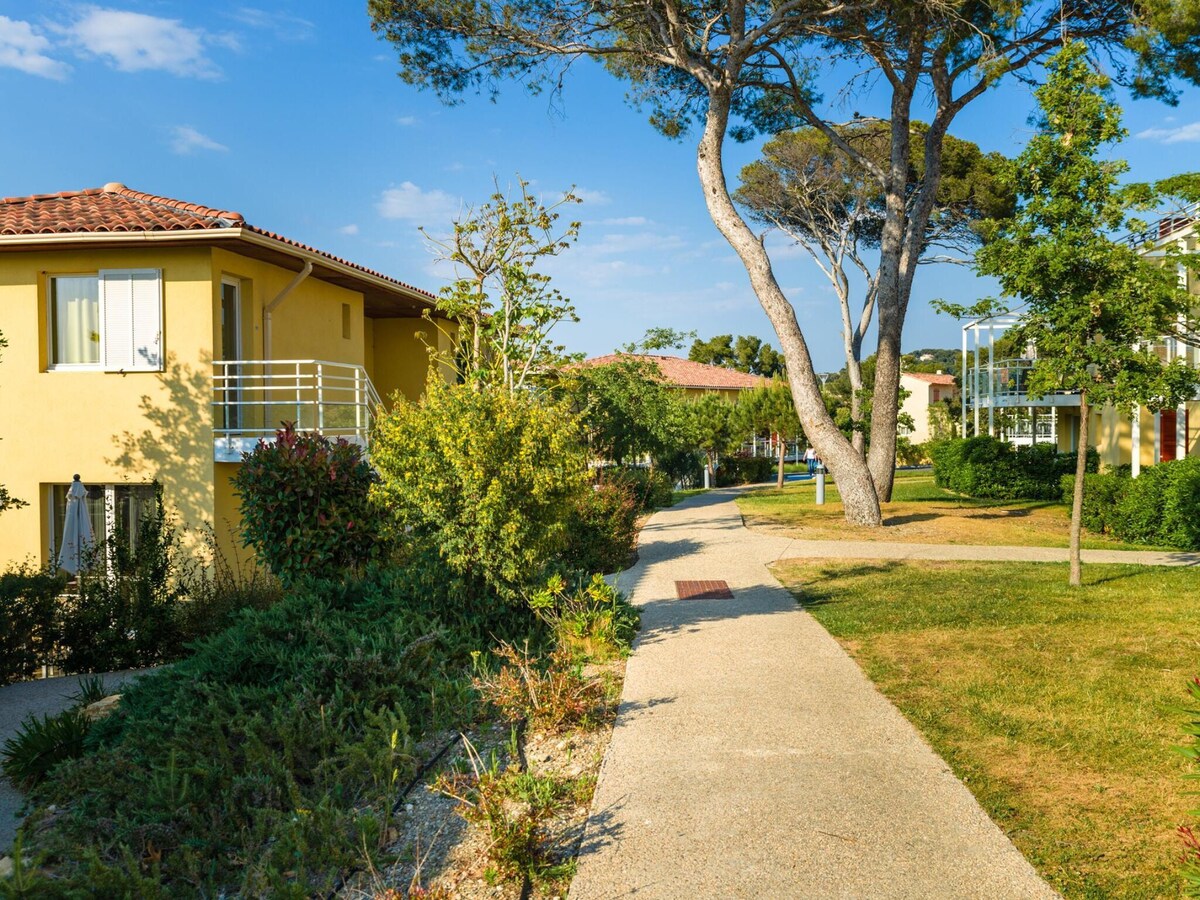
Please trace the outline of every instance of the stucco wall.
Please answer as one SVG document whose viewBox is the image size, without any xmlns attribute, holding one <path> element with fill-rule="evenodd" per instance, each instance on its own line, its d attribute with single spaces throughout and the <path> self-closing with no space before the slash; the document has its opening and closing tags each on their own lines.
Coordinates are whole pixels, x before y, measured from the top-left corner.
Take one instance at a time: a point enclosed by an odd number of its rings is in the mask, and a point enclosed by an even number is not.
<svg viewBox="0 0 1200 900">
<path fill-rule="evenodd" d="M 133 248 L 116 250 L 63 250 L 0 254 L 0 329 L 10 342 L 0 366 L 0 480 L 30 507 L 0 514 L 0 564 L 29 557 L 39 562 L 48 559 L 50 540 L 47 496 L 50 484 L 68 483 L 77 472 L 86 484 L 163 482 L 166 500 L 187 522 L 213 519 L 213 463 L 210 403 L 213 320 L 211 257 L 209 249 Z M 95 272 L 102 268 L 158 268 L 162 270 L 164 372 L 48 371 L 48 275 Z"/>
</svg>

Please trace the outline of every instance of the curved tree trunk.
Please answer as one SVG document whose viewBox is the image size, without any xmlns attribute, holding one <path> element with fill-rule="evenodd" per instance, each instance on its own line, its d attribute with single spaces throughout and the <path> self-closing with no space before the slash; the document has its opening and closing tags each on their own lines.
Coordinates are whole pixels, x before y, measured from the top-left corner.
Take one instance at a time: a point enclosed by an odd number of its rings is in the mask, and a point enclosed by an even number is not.
<svg viewBox="0 0 1200 900">
<path fill-rule="evenodd" d="M 1072 503 L 1069 545 L 1069 563 L 1070 567 L 1069 586 L 1081 586 L 1081 523 L 1086 467 L 1090 411 L 1086 391 L 1080 395 L 1080 418 L 1079 439 L 1077 445 L 1077 461 Z"/>
<path fill-rule="evenodd" d="M 854 524 L 880 526 L 882 518 L 876 490 L 866 463 L 841 433 L 827 412 L 806 342 L 796 319 L 795 312 L 776 280 L 766 250 L 737 211 L 730 197 L 723 167 L 723 139 L 727 130 L 731 95 L 728 86 L 718 85 L 709 89 L 709 106 L 702 135 L 697 148 L 697 169 L 707 206 L 714 223 L 744 264 L 752 286 L 778 337 L 787 362 L 787 374 L 799 419 L 809 440 L 837 480 L 846 519 Z"/>
</svg>

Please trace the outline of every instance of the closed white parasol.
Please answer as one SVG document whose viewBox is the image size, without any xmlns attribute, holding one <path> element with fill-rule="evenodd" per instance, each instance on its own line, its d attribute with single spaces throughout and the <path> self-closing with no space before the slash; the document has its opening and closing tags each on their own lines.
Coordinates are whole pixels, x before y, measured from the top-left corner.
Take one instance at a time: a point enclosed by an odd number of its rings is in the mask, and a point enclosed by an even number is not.
<svg viewBox="0 0 1200 900">
<path fill-rule="evenodd" d="M 74 575 L 85 567 L 93 544 L 93 532 L 86 505 L 87 490 L 80 480 L 80 476 L 76 474 L 68 491 L 63 536 L 58 564 L 63 569 Z"/>
</svg>

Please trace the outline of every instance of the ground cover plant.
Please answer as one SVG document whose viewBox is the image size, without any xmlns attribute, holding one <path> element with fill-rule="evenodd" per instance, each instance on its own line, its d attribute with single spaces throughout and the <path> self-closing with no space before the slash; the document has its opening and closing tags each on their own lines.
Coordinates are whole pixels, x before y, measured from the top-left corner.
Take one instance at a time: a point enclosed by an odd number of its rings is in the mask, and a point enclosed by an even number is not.
<svg viewBox="0 0 1200 900">
<path fill-rule="evenodd" d="M 1180 687 L 1194 675 L 1196 642 L 1200 639 L 1200 610 L 1193 601 L 1195 573 L 1187 569 L 1100 565 L 1086 569 L 1083 593 L 1066 585 L 1066 564 L 786 562 L 776 566 L 776 573 L 802 603 L 856 658 L 867 674 L 925 736 L 1030 861 L 1068 898 L 1176 896 L 1181 848 L 1175 830 L 1196 802 L 1182 776 L 1188 763 L 1171 749 L 1180 743 Z"/>
<path fill-rule="evenodd" d="M 69 891 L 100 884 L 117 893 L 181 896 L 220 894 L 303 896 L 333 889 L 343 875 L 379 852 L 397 781 L 411 776 L 415 766 L 412 744 L 429 729 L 460 723 L 469 714 L 471 653 L 496 636 L 528 635 L 536 620 L 518 609 L 490 620 L 453 603 L 435 588 L 437 573 L 421 575 L 416 565 L 360 580 L 307 583 L 267 610 L 245 613 L 232 628 L 202 642 L 192 657 L 140 681 L 123 696 L 118 712 L 90 729 L 85 756 L 62 764 L 32 795 L 39 805 L 56 805 L 58 813 L 35 815 L 29 826 L 38 863 L 52 872 L 54 888 Z"/>
<path fill-rule="evenodd" d="M 861 540 L 951 544 L 1068 547 L 1070 507 L 1062 502 L 1021 500 L 1013 501 L 982 500 L 961 496 L 937 486 L 928 470 L 898 471 L 892 501 L 883 506 L 885 528 L 875 529 L 856 528 L 845 523 L 836 484 L 828 484 L 824 507 L 815 505 L 815 486 L 810 480 L 787 485 L 782 491 L 766 489 L 744 494 L 736 499 L 747 526 L 780 529 L 797 538 L 819 540 Z M 1146 549 L 1099 534 L 1086 535 L 1082 546 L 1093 549 Z"/>
</svg>

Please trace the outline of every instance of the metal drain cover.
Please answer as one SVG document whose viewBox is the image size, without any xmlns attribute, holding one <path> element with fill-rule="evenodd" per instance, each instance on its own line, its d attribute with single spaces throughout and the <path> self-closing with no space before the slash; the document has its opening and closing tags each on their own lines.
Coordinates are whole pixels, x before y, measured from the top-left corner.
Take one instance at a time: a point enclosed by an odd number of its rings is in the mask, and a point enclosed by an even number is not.
<svg viewBox="0 0 1200 900">
<path fill-rule="evenodd" d="M 725 581 L 721 580 L 695 580 L 691 581 L 676 581 L 675 584 L 678 598 L 683 600 L 694 599 L 733 599 L 734 595 Z"/>
</svg>

